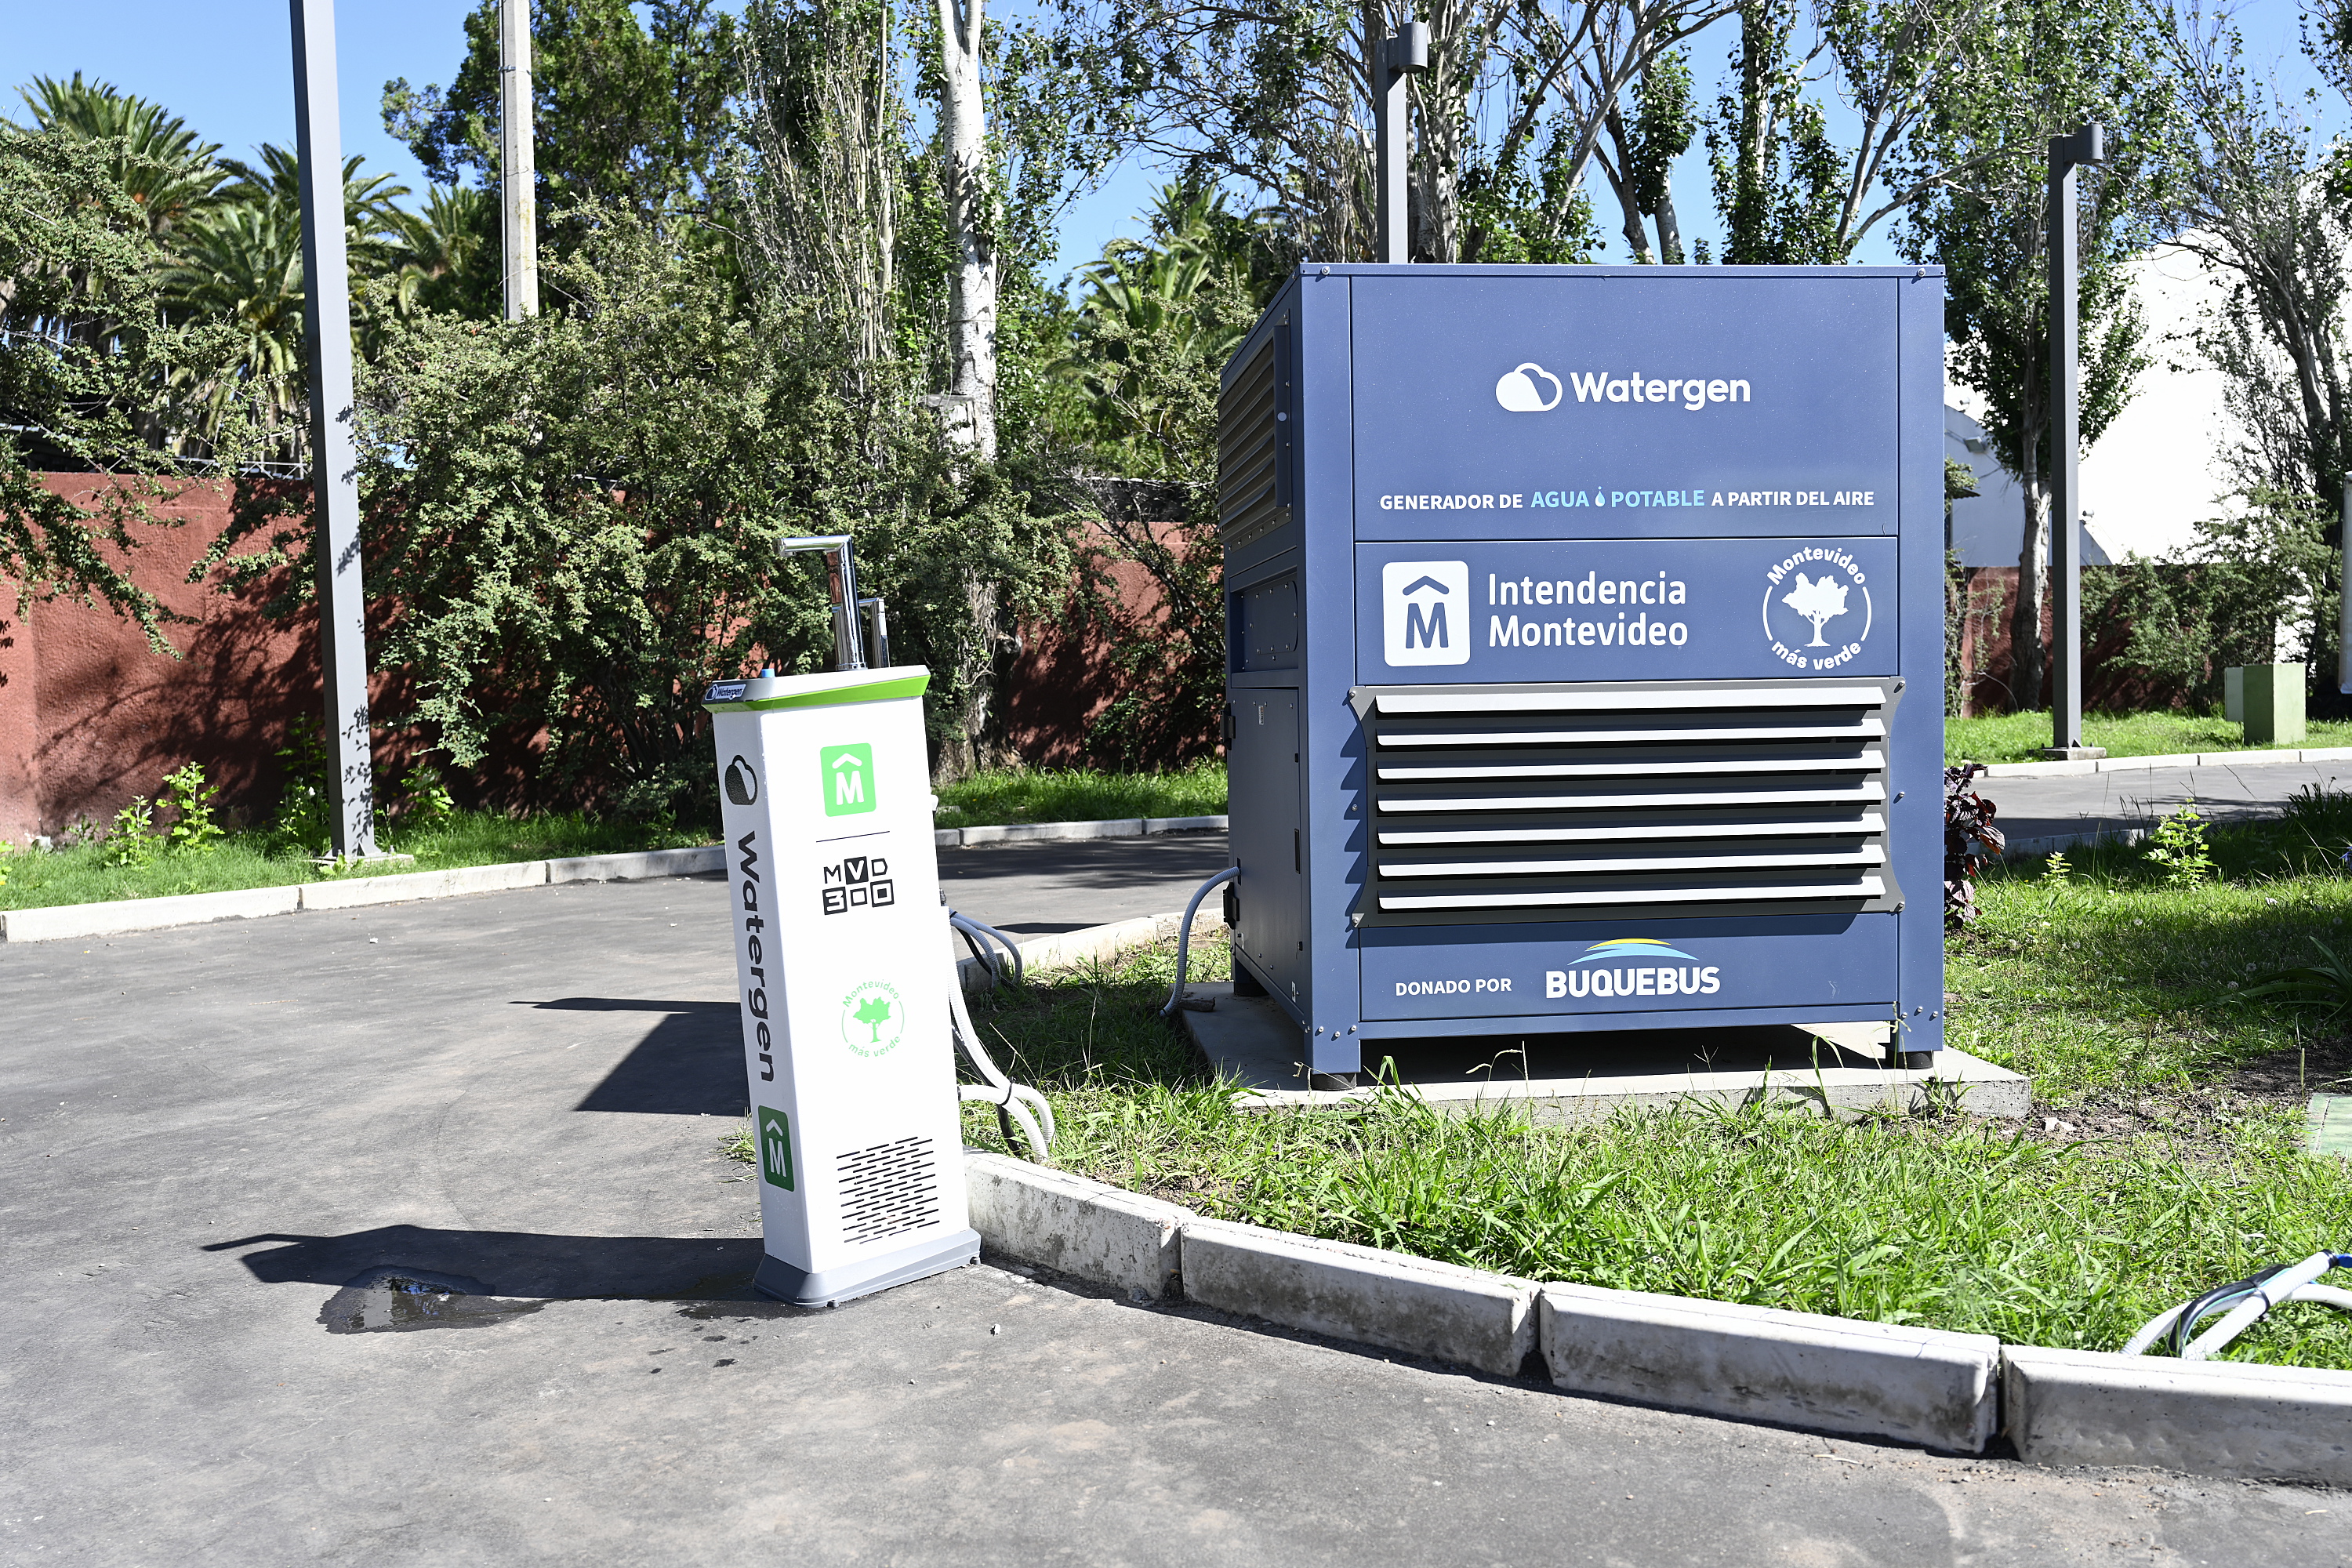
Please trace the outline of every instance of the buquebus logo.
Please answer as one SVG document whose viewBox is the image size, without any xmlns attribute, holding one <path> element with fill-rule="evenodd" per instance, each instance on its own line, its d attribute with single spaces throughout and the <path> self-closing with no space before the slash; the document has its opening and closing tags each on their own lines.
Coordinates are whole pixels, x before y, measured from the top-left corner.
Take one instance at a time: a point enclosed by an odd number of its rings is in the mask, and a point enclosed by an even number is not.
<svg viewBox="0 0 2352 1568">
<path fill-rule="evenodd" d="M 1546 972 L 1546 997 L 1552 999 L 1715 994 L 1721 987 L 1719 966 L 1701 964 L 1697 957 L 1656 939 L 1613 939 L 1591 944 L 1565 969 Z"/>
<path fill-rule="evenodd" d="M 1471 609 L 1467 563 L 1461 561 L 1419 561 L 1385 563 L 1382 569 L 1384 657 L 1390 666 L 1459 665 L 1469 661 Z"/>
</svg>

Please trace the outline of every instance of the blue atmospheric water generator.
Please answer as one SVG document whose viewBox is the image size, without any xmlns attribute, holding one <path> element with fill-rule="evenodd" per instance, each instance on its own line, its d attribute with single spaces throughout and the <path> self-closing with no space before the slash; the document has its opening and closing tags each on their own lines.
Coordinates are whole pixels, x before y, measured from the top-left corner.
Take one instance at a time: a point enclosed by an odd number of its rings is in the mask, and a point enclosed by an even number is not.
<svg viewBox="0 0 2352 1568">
<path fill-rule="evenodd" d="M 1297 1021 L 1318 1074 L 1360 1071 L 1368 1041 L 1706 1026 L 1894 1023 L 1893 1049 L 1916 1054 L 1942 1047 L 1943 278 L 1940 269 L 1307 265 L 1284 287 L 1223 374 L 1218 479 L 1228 629 L 1228 746 L 1236 986 L 1264 989 Z"/>
</svg>

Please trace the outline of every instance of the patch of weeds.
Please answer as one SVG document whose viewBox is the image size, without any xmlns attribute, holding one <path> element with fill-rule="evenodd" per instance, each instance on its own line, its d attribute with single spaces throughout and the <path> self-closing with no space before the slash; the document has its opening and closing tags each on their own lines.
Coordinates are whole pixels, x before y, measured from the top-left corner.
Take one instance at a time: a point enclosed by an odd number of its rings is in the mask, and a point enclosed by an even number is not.
<svg viewBox="0 0 2352 1568">
<path fill-rule="evenodd" d="M 163 847 L 154 828 L 152 799 L 139 795 L 119 809 L 104 839 L 103 865 L 115 869 L 143 869 L 154 864 Z"/>
<path fill-rule="evenodd" d="M 166 849 L 174 856 L 208 853 L 226 833 L 214 819 L 214 805 L 218 787 L 207 782 L 202 766 L 191 760 L 164 778 L 163 803 L 173 815 L 166 835 Z"/>
</svg>

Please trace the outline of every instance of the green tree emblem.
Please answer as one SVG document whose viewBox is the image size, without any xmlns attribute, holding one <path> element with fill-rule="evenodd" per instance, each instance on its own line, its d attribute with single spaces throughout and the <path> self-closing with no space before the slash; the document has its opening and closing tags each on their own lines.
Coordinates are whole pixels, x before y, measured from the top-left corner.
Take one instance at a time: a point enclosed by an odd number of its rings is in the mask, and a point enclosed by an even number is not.
<svg viewBox="0 0 2352 1568">
<path fill-rule="evenodd" d="M 879 1044 L 879 1026 L 890 1017 L 890 1006 L 887 1001 L 878 995 L 868 997 L 860 1004 L 853 1016 L 856 1021 L 868 1026 L 870 1032 L 869 1044 Z"/>
</svg>

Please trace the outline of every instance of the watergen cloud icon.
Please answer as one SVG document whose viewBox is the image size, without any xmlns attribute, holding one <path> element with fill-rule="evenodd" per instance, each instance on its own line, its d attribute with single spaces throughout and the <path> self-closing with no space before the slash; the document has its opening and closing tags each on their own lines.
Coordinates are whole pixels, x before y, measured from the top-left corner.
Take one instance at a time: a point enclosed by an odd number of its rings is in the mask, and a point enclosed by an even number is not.
<svg viewBox="0 0 2352 1568">
<path fill-rule="evenodd" d="M 1506 410 L 1515 412 L 1541 412 L 1550 410 L 1559 403 L 1563 391 L 1560 380 L 1532 361 L 1522 363 L 1498 379 L 1495 390 L 1496 401 Z M 1536 376 L 1550 383 L 1550 395 L 1548 402 L 1535 381 Z"/>
</svg>

